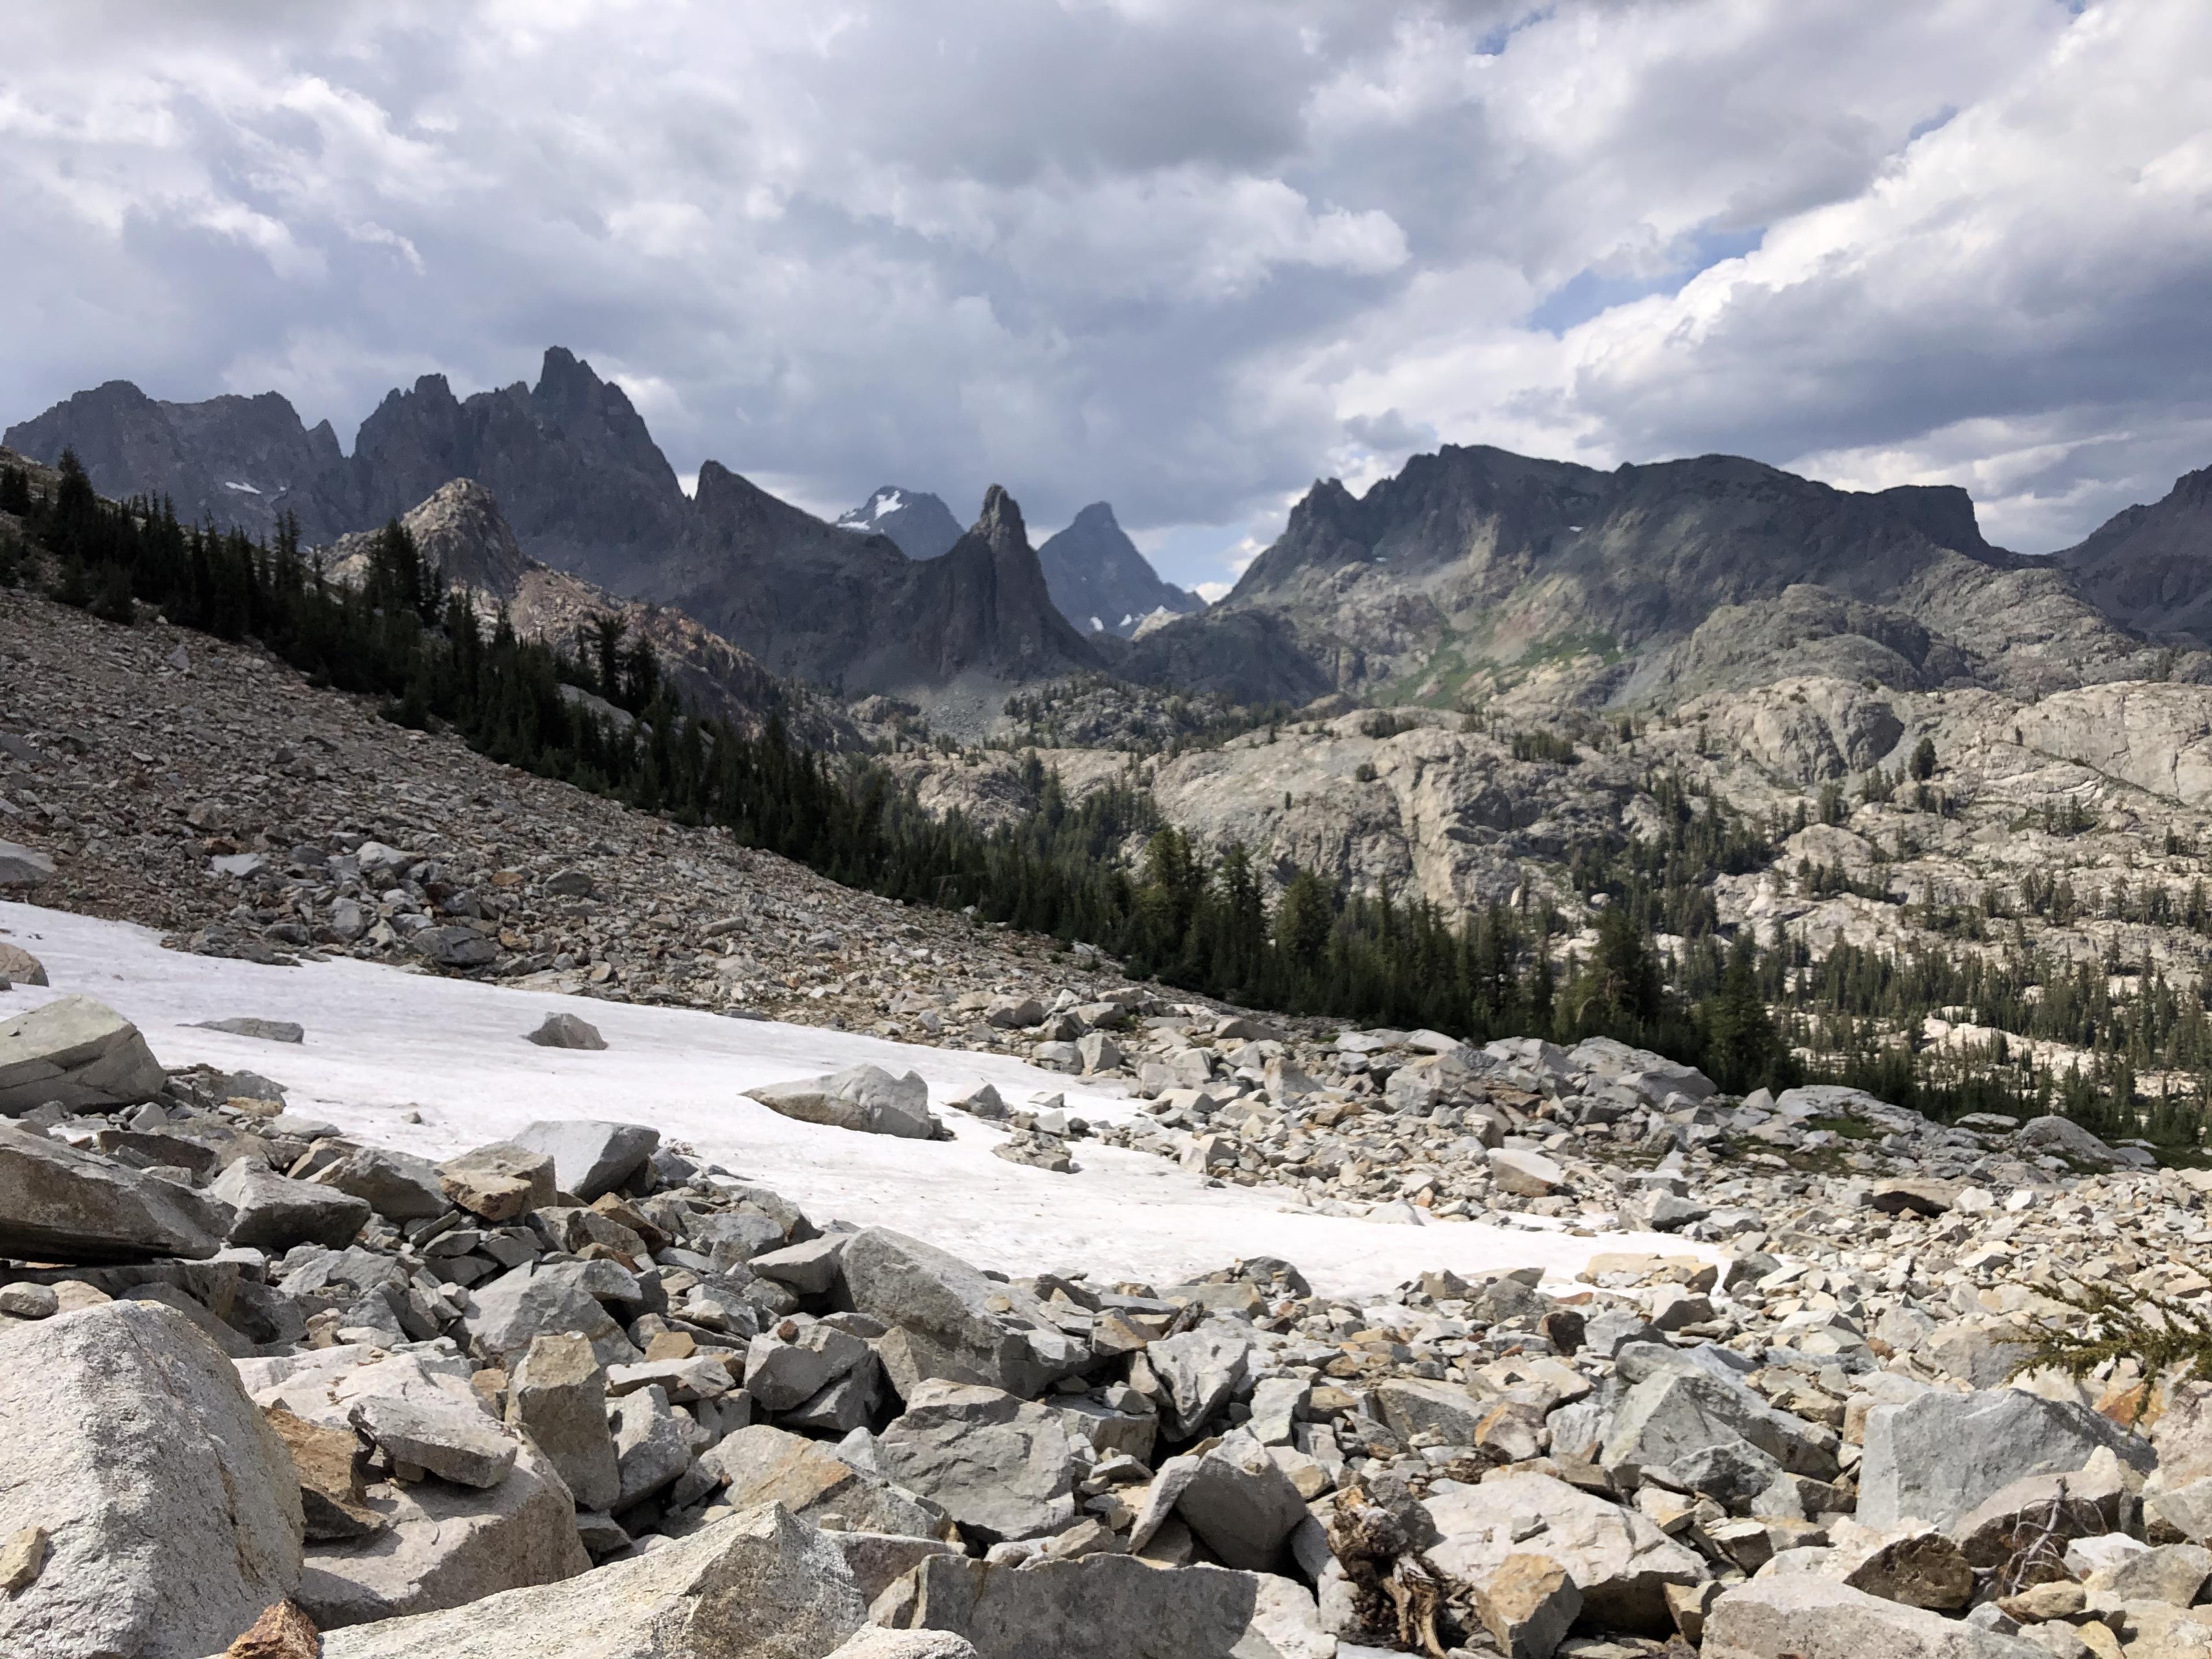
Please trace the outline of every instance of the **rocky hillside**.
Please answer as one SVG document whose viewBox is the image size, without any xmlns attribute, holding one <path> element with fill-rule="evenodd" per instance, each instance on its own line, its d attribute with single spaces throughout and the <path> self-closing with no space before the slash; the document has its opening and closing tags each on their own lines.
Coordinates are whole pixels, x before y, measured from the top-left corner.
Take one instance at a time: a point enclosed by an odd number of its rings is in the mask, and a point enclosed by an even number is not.
<svg viewBox="0 0 2212 1659">
<path fill-rule="evenodd" d="M 1080 631 L 1128 636 L 1150 617 L 1189 614 L 1204 609 L 1204 602 L 1193 594 L 1162 580 L 1117 522 L 1109 504 L 1101 501 L 1085 507 L 1067 526 L 1050 538 L 1037 550 L 1054 605 Z"/>
<path fill-rule="evenodd" d="M 2078 545 L 2054 556 L 2075 576 L 2083 594 L 2108 615 L 2150 636 L 2179 640 L 2193 647 L 2212 643 L 2212 467 L 2185 475 L 2160 502 L 2125 508 Z"/>
<path fill-rule="evenodd" d="M 1218 690 L 1241 701 L 1302 701 L 1334 690 L 1368 702 L 1464 708 L 1511 695 L 1553 707 L 1662 703 L 1691 690 L 1763 683 L 1818 667 L 1905 687 L 1977 684 L 2022 692 L 2144 674 L 2153 654 L 2080 595 L 2063 571 L 2003 552 L 1981 538 L 1969 498 L 1957 489 L 1901 488 L 1869 495 L 1843 491 L 1739 458 L 1711 457 L 1602 471 L 1487 448 L 1445 447 L 1356 497 L 1334 480 L 1317 484 L 1293 510 L 1286 528 L 1218 608 L 1138 641 L 1122 671 L 1138 681 Z"/>
<path fill-rule="evenodd" d="M 617 597 L 567 572 L 556 570 L 524 554 L 490 489 L 464 477 L 445 485 L 399 518 L 424 559 L 449 586 L 471 591 L 487 621 L 501 613 L 522 637 L 553 641 L 574 653 L 591 649 L 584 643 L 603 623 L 617 623 L 624 649 L 642 642 L 651 647 L 661 672 L 699 713 L 723 718 L 742 732 L 755 732 L 775 715 L 811 747 L 838 749 L 855 741 L 856 730 L 836 705 L 796 682 L 780 680 L 749 654 L 678 610 Z M 380 532 L 354 532 L 319 552 L 322 569 L 333 580 L 358 585 L 366 579 Z"/>
<path fill-rule="evenodd" d="M 961 526 L 940 498 L 933 494 L 887 485 L 877 488 L 862 505 L 844 514 L 836 520 L 836 527 L 864 534 L 887 536 L 908 557 L 920 561 L 935 558 L 950 550 L 963 533 Z"/>
</svg>

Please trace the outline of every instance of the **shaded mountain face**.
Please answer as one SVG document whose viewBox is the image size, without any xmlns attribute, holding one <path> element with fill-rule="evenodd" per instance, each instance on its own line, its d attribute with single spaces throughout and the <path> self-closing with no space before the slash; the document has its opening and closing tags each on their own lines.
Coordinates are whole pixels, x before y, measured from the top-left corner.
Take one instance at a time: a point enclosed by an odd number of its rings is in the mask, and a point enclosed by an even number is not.
<svg viewBox="0 0 2212 1659">
<path fill-rule="evenodd" d="M 939 558 L 913 561 L 885 537 L 853 534 L 817 520 L 714 462 L 702 469 L 693 522 L 680 548 L 653 573 L 645 594 L 684 610 L 756 654 L 777 672 L 841 688 L 849 695 L 910 691 L 975 677 L 1012 682 L 1101 667 L 1097 653 L 1054 608 L 1015 503 L 994 485 L 977 523 Z"/>
<path fill-rule="evenodd" d="M 9 428 L 0 443 L 46 465 L 54 464 L 65 449 L 74 448 L 96 490 L 112 498 L 167 495 L 183 520 L 238 526 L 259 538 L 272 536 L 280 513 L 289 508 L 301 516 L 311 543 L 345 527 L 325 503 L 324 493 L 346 466 L 335 433 L 326 422 L 307 429 L 287 400 L 273 392 L 252 398 L 228 395 L 188 404 L 155 400 L 129 381 L 116 380 L 74 395 L 37 417 Z"/>
<path fill-rule="evenodd" d="M 1163 580 L 1118 524 L 1109 504 L 1102 501 L 1085 507 L 1072 523 L 1038 548 L 1038 556 L 1052 599 L 1060 611 L 1079 631 L 1129 636 L 1146 618 L 1159 610 L 1178 616 L 1204 610 L 1204 602 L 1194 594 Z"/>
<path fill-rule="evenodd" d="M 963 530 L 943 501 L 933 494 L 888 485 L 878 487 L 863 505 L 843 514 L 836 521 L 836 526 L 846 531 L 887 537 L 911 560 L 929 560 L 943 556 L 959 540 Z"/>
<path fill-rule="evenodd" d="M 2168 495 L 2154 504 L 2131 506 L 2113 517 L 2079 544 L 2054 556 L 2056 562 L 2073 573 L 2083 594 L 2110 616 L 2154 637 L 2179 637 L 2197 644 L 2212 644 L 2212 466 L 2181 477 Z"/>
<path fill-rule="evenodd" d="M 1965 492 L 1948 487 L 1844 491 L 1743 459 L 1719 456 L 1605 471 L 1486 448 L 1446 447 L 1357 497 L 1334 480 L 1317 483 L 1293 510 L 1285 532 L 1214 610 L 1151 631 L 1133 646 L 1123 672 L 1142 681 L 1227 690 L 1231 684 L 1318 683 L 1367 700 L 1455 704 L 1539 684 L 1555 702 L 1644 701 L 1680 683 L 1749 683 L 1820 636 L 1844 641 L 1821 659 L 1865 665 L 1922 684 L 1975 679 L 1997 654 L 2036 642 L 2004 633 L 2005 606 L 2037 613 L 2038 641 L 2063 634 L 2077 666 L 2130 657 L 2141 647 L 2079 598 L 2060 573 L 1987 544 Z M 1724 641 L 1699 631 L 1723 608 L 1779 606 L 1787 617 Z M 2016 665 L 2039 681 L 2059 670 L 2046 652 Z M 1231 623 L 1256 611 L 1283 625 L 1262 635 Z M 1297 662 L 1252 660 L 1254 650 L 1294 653 Z M 1956 627 L 1984 637 L 1920 638 Z"/>
<path fill-rule="evenodd" d="M 1101 666 L 1097 653 L 1055 611 L 1017 512 L 999 491 L 974 532 L 963 533 L 937 498 L 901 490 L 896 511 L 883 490 L 873 500 L 890 528 L 943 543 L 926 562 L 910 557 L 890 535 L 839 529 L 770 495 L 715 462 L 702 468 L 697 500 L 689 500 L 628 397 L 567 349 L 548 349 L 538 381 L 458 398 L 438 374 L 390 393 L 362 425 L 352 457 L 343 455 L 327 423 L 308 431 L 283 397 L 222 398 L 191 404 L 160 404 L 124 381 L 80 394 L 8 432 L 9 446 L 48 465 L 74 447 L 103 494 L 168 493 L 182 515 L 269 536 L 283 510 L 297 514 L 306 544 L 324 546 L 416 512 L 459 478 L 490 493 L 520 555 L 611 592 L 678 606 L 783 674 L 865 692 L 923 692 L 957 678 L 1011 683 Z M 466 495 L 445 501 L 448 517 L 474 511 Z M 488 570 L 485 590 L 503 591 Z"/>
</svg>

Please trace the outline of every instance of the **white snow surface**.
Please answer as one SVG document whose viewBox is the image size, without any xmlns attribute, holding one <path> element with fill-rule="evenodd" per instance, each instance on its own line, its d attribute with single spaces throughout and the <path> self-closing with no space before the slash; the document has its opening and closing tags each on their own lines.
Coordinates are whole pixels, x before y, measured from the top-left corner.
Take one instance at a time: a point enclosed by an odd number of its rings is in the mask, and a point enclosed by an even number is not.
<svg viewBox="0 0 2212 1659">
<path fill-rule="evenodd" d="M 1084 1140 L 1070 1143 L 1079 1170 L 1060 1176 L 994 1158 L 1003 1127 L 945 1111 L 954 1140 L 921 1143 L 795 1122 L 771 1112 L 739 1091 L 867 1062 L 921 1073 L 939 1105 L 988 1080 L 1016 1108 L 1062 1092 L 1071 1112 L 1095 1121 L 1129 1120 L 1138 1108 L 1121 1085 L 1056 1075 L 1004 1056 L 913 1045 L 848 1032 L 508 988 L 342 958 L 285 969 L 166 951 L 149 929 L 21 904 L 0 902 L 0 935 L 39 957 L 53 983 L 0 993 L 0 1019 L 73 992 L 107 1003 L 137 1025 L 162 1063 L 256 1071 L 286 1087 L 290 1114 L 325 1121 L 366 1141 L 441 1158 L 508 1135 L 536 1119 L 594 1118 L 641 1122 L 797 1202 L 813 1218 L 895 1228 L 1012 1275 L 1088 1269 L 1096 1281 L 1133 1279 L 1164 1285 L 1263 1254 L 1294 1261 L 1322 1294 L 1368 1298 L 1435 1267 L 1466 1272 L 1540 1265 L 1563 1279 L 1601 1250 L 1713 1254 L 1676 1237 L 1614 1232 L 1580 1238 L 1561 1231 L 1318 1215 L 1279 1189 L 1214 1187 L 1166 1159 Z M 524 1037 L 551 1012 L 573 1012 L 596 1026 L 610 1046 L 599 1053 L 538 1048 Z M 195 1022 L 239 1016 L 296 1021 L 307 1033 L 296 1047 L 195 1028 Z"/>
</svg>

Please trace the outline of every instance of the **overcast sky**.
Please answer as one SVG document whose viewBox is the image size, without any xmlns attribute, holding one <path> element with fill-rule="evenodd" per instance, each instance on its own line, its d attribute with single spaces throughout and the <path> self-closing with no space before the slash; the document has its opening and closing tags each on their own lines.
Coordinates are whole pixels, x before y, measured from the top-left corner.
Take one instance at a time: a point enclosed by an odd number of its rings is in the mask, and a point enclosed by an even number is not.
<svg viewBox="0 0 2212 1659">
<path fill-rule="evenodd" d="M 2212 459 L 2212 37 L 2208 0 L 818 0 L 812 4 L 548 0 L 302 6 L 279 0 L 12 0 L 0 21 L 0 423 L 111 377 L 170 399 L 276 388 L 344 441 L 387 386 L 440 369 L 463 392 L 532 376 L 545 344 L 568 344 L 628 388 L 682 474 L 710 456 L 827 514 L 888 483 L 939 491 L 963 519 L 997 481 L 1045 528 L 1103 497 L 1178 580 L 1225 580 L 1316 475 L 1364 484 L 1439 441 L 1483 442 L 1601 465 L 1731 450 L 1850 486 L 1950 481 L 1972 490 L 1993 540 L 2046 551 Z"/>
</svg>

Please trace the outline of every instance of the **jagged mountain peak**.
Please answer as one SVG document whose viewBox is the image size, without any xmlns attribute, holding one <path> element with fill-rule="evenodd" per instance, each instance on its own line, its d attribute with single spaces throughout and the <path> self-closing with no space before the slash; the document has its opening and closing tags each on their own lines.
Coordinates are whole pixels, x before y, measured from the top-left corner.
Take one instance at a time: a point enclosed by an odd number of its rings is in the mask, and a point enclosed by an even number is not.
<svg viewBox="0 0 2212 1659">
<path fill-rule="evenodd" d="M 1155 614 L 1182 615 L 1203 609 L 1203 600 L 1162 580 L 1119 524 L 1110 504 L 1101 500 L 1084 507 L 1066 526 L 1039 547 L 1038 556 L 1055 606 L 1084 635 L 1110 634 L 1127 638 Z"/>
</svg>

